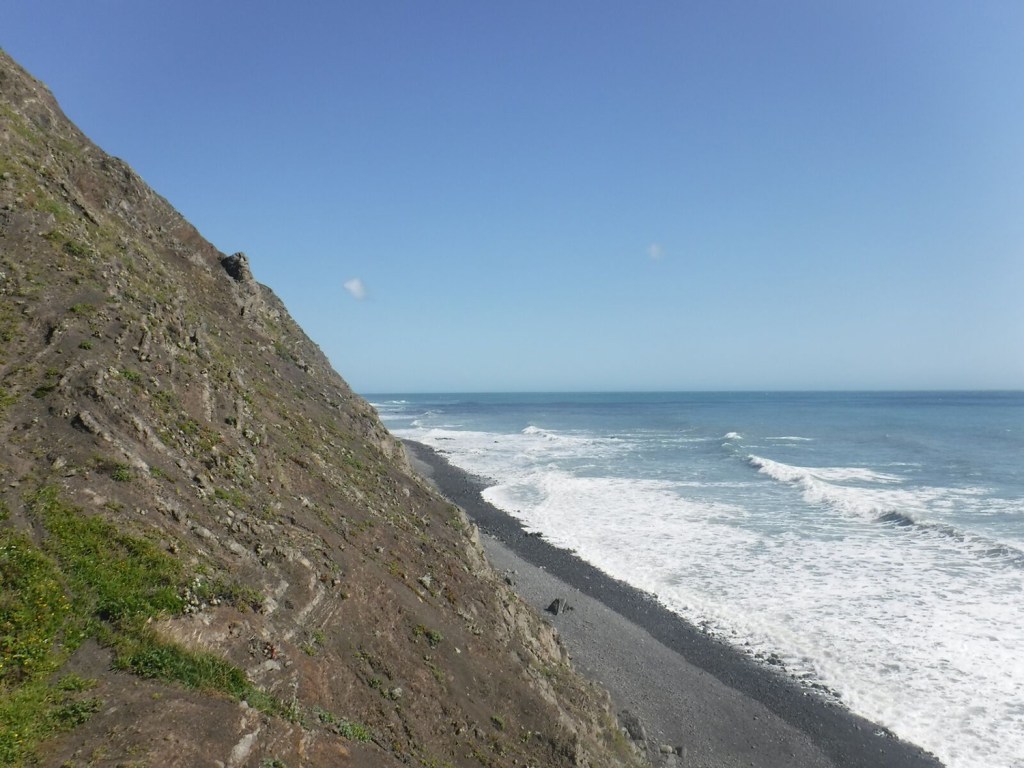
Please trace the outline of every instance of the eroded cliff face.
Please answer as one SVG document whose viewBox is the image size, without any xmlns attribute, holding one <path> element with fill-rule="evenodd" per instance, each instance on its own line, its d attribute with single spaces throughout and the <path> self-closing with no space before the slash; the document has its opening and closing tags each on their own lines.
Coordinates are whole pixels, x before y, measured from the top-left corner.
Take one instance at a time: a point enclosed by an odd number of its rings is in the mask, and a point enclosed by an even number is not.
<svg viewBox="0 0 1024 768">
<path fill-rule="evenodd" d="M 608 713 L 606 695 L 574 674 L 551 630 L 488 568 L 465 516 L 411 473 L 401 446 L 384 429 L 370 406 L 353 393 L 268 289 L 255 283 L 243 255 L 222 255 L 124 163 L 101 152 L 64 117 L 50 93 L 0 51 L 0 649 L 0 765 L 302 766 L 381 765 L 465 766 L 618 765 L 636 761 Z"/>
</svg>

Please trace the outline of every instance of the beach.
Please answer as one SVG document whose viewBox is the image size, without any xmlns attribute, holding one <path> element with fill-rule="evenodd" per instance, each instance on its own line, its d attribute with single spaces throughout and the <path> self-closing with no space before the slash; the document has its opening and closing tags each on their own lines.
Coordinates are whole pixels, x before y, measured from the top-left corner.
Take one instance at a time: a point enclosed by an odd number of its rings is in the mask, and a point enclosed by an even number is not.
<svg viewBox="0 0 1024 768">
<path fill-rule="evenodd" d="M 759 663 L 683 620 L 646 594 L 601 572 L 569 551 L 552 546 L 540 536 L 527 533 L 518 521 L 481 498 L 484 482 L 454 466 L 432 448 L 413 441 L 405 441 L 415 468 L 467 514 L 480 529 L 482 545 L 493 567 L 506 575 L 516 592 L 556 627 L 575 667 L 608 690 L 622 722 L 655 764 L 717 768 L 752 766 L 759 768 L 934 768 L 943 764 L 919 748 L 895 738 L 890 732 L 848 711 L 829 695 L 803 686 L 769 663 Z M 553 601 L 562 600 L 562 611 L 550 611 Z"/>
</svg>

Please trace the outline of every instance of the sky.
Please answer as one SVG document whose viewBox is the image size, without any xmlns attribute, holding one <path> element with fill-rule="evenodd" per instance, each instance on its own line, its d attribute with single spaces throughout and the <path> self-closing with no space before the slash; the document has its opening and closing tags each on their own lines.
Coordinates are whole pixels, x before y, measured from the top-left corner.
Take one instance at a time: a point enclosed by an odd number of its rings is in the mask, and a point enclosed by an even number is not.
<svg viewBox="0 0 1024 768">
<path fill-rule="evenodd" d="M 1024 389 L 1024 2 L 987 0 L 563 1 L 484 2 L 480 0 L 312 2 L 1 0 L 0 46 L 53 91 L 66 112 L 102 149 L 127 161 L 223 252 L 245 251 L 258 280 L 273 289 L 346 380 L 359 392 L 862 389 Z"/>
</svg>

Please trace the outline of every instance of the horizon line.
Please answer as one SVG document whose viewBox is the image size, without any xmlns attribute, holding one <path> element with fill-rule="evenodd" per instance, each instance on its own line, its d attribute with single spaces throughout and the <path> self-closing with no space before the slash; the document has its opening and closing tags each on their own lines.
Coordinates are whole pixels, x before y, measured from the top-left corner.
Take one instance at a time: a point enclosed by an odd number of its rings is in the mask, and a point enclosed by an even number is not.
<svg viewBox="0 0 1024 768">
<path fill-rule="evenodd" d="M 807 394 L 962 394 L 970 393 L 983 394 L 1024 394 L 1024 388 L 911 388 L 903 389 L 881 388 L 845 389 L 791 389 L 752 388 L 748 389 L 534 389 L 504 390 L 461 389 L 390 390 L 368 391 L 352 390 L 361 396 L 405 394 L 412 395 L 446 395 L 455 394 L 478 395 L 509 394 L 513 395 L 528 394 L 573 394 L 577 395 L 616 394 Z"/>
</svg>

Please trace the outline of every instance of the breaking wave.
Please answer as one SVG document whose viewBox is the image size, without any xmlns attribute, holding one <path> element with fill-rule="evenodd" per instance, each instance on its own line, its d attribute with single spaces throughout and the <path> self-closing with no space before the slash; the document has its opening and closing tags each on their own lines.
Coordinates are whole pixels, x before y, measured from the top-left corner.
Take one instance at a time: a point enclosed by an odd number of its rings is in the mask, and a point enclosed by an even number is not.
<svg viewBox="0 0 1024 768">
<path fill-rule="evenodd" d="M 967 500 L 981 494 L 983 489 L 923 488 L 892 488 L 901 481 L 899 477 L 865 468 L 849 467 L 798 467 L 750 454 L 747 459 L 750 465 L 770 478 L 801 489 L 804 500 L 810 504 L 819 505 L 872 522 L 887 525 L 897 529 L 913 530 L 926 536 L 940 537 L 958 542 L 973 556 L 992 559 L 1024 569 L 1024 552 L 1014 546 L 929 519 L 929 506 L 948 503 L 953 499 Z M 876 486 L 850 485 L 845 483 L 867 483 Z"/>
</svg>

